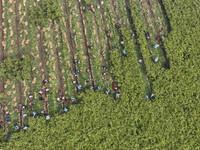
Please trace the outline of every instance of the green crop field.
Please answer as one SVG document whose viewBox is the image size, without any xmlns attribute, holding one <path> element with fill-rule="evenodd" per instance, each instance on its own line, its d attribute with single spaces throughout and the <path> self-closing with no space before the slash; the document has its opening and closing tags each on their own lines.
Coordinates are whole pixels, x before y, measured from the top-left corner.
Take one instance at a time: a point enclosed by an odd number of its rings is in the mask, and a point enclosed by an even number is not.
<svg viewBox="0 0 200 150">
<path fill-rule="evenodd" d="M 0 137 L 0 149 L 72 149 L 135 150 L 146 149 L 195 150 L 200 149 L 200 130 L 199 126 L 200 120 L 200 91 L 199 87 L 200 41 L 200 0 L 56 0 L 0 0 Z"/>
</svg>

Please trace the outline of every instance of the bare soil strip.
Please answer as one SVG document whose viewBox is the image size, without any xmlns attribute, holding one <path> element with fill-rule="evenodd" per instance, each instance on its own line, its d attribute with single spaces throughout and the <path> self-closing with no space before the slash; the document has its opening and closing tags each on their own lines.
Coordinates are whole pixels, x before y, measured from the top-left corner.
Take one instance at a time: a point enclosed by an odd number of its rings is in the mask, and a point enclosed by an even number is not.
<svg viewBox="0 0 200 150">
<path fill-rule="evenodd" d="M 47 77 L 45 65 L 44 55 L 43 44 L 43 34 L 41 30 L 42 30 L 42 29 L 38 27 L 37 30 L 39 37 L 38 41 L 39 40 L 38 50 L 39 49 L 40 65 L 41 79 L 41 83 L 42 89 L 46 88 L 46 87 L 43 83 L 42 81 L 45 79 L 47 79 Z M 45 114 L 49 114 L 48 102 L 48 98 L 46 94 L 45 93 L 44 100 L 44 110 Z"/>
<path fill-rule="evenodd" d="M 18 0 L 16 0 L 14 1 L 15 15 L 16 15 L 15 20 L 15 28 L 16 26 L 15 30 L 17 35 L 16 43 L 16 47 L 18 52 L 18 57 L 21 58 L 22 58 L 22 51 L 20 47 L 20 39 L 19 41 L 20 36 L 19 23 L 19 19 L 18 17 L 19 13 L 19 9 Z M 21 128 L 23 126 L 23 122 L 22 113 L 23 113 L 22 106 L 23 105 L 22 102 L 24 98 L 24 96 L 21 83 L 17 81 L 16 80 L 16 84 L 18 89 L 18 95 L 19 101 L 18 99 L 19 113 L 19 123 Z"/>
<path fill-rule="evenodd" d="M 2 0 L 0 0 L 0 62 L 2 62 L 3 61 L 5 56 L 4 51 L 3 40 L 4 42 L 4 28 L 3 21 L 4 23 L 3 16 L 3 4 Z M 5 109 L 5 105 L 3 104 L 1 108 L 1 113 L 2 111 L 1 117 L 2 123 L 3 121 L 2 125 L 4 129 L 4 131 L 8 131 L 7 125 L 6 122 Z M 4 80 L 0 80 L 0 93 L 4 93 L 5 90 L 4 85 L 5 84 Z"/>
<path fill-rule="evenodd" d="M 88 42 L 86 37 L 86 33 L 85 26 L 83 22 L 83 18 L 81 10 L 81 5 L 79 1 L 77 0 L 78 4 L 79 14 L 81 25 L 82 30 L 84 39 L 85 47 L 85 48 L 87 55 L 89 51 L 88 50 Z M 95 83 L 93 75 L 93 71 L 91 65 L 91 60 L 89 54 L 88 57 L 88 61 L 90 72 L 91 79 L 92 81 L 92 86 L 95 87 Z"/>
<path fill-rule="evenodd" d="M 53 39 L 52 43 L 55 51 L 56 57 L 57 62 L 56 63 L 57 67 L 56 67 L 58 70 L 58 74 L 59 78 L 58 76 L 59 82 L 59 90 L 63 91 L 61 92 L 63 93 L 64 92 L 63 89 L 64 89 L 63 86 L 64 82 L 63 81 L 62 75 L 61 62 L 59 58 L 59 53 L 58 55 L 59 51 L 58 53 L 58 47 L 56 47 L 55 42 L 55 31 L 53 29 L 54 24 L 55 26 L 54 21 L 51 27 L 51 28 L 53 31 L 53 36 L 52 34 Z"/>
<path fill-rule="evenodd" d="M 3 43 L 4 39 L 4 33 L 3 18 L 3 4 L 2 0 L 0 0 L 0 61 L 1 63 L 4 59 L 4 47 L 2 43 Z M 3 93 L 4 91 L 4 81 L 2 80 L 0 80 L 0 93 Z"/>
</svg>

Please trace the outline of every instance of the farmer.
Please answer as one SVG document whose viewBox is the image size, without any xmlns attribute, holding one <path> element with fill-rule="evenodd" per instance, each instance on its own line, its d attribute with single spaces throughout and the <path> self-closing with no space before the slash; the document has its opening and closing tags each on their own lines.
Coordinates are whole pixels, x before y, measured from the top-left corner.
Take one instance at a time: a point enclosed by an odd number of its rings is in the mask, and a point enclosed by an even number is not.
<svg viewBox="0 0 200 150">
<path fill-rule="evenodd" d="M 86 71 L 88 74 L 90 71 L 89 67 Z"/>
<path fill-rule="evenodd" d="M 44 101 L 44 98 L 42 97 L 38 98 L 42 101 Z"/>
<path fill-rule="evenodd" d="M 64 112 L 67 112 L 69 110 L 66 108 L 64 108 Z"/>
<path fill-rule="evenodd" d="M 119 98 L 120 94 L 118 93 L 116 93 L 116 98 Z"/>
<path fill-rule="evenodd" d="M 149 5 L 151 5 L 151 1 L 149 1 Z"/>
<path fill-rule="evenodd" d="M 23 130 L 27 130 L 28 128 L 26 125 L 24 128 L 23 126 Z"/>
<path fill-rule="evenodd" d="M 26 22 L 22 21 L 21 24 L 24 25 L 25 23 Z"/>
<path fill-rule="evenodd" d="M 61 113 L 61 110 L 59 109 L 58 113 Z"/>
<path fill-rule="evenodd" d="M 61 100 L 59 96 L 56 100 L 58 101 L 56 102 L 60 102 Z"/>
<path fill-rule="evenodd" d="M 69 103 L 70 101 L 70 99 L 67 99 L 66 102 Z"/>
<path fill-rule="evenodd" d="M 59 91 L 59 95 L 62 95 L 62 91 L 60 89 Z"/>
<path fill-rule="evenodd" d="M 73 68 L 71 66 L 69 70 L 72 71 L 73 71 Z"/>
<path fill-rule="evenodd" d="M 122 41 L 119 43 L 123 45 L 125 43 Z"/>
<path fill-rule="evenodd" d="M 76 84 L 76 81 L 74 79 L 73 84 Z"/>
<path fill-rule="evenodd" d="M 108 29 L 106 32 L 107 37 L 110 38 L 110 31 Z"/>
<path fill-rule="evenodd" d="M 100 5 L 97 5 L 97 9 L 100 9 Z"/>
<path fill-rule="evenodd" d="M 24 114 L 23 113 L 22 118 L 25 118 L 27 115 L 28 114 Z"/>
<path fill-rule="evenodd" d="M 15 108 L 14 111 L 17 112 L 18 110 L 18 108 Z"/>
<path fill-rule="evenodd" d="M 101 89 L 101 86 L 98 86 L 97 88 L 98 90 Z"/>
<path fill-rule="evenodd" d="M 47 94 L 49 92 L 49 88 L 45 88 L 44 92 L 45 91 Z"/>
<path fill-rule="evenodd" d="M 29 99 L 32 99 L 33 97 L 33 95 L 29 95 Z"/>
<path fill-rule="evenodd" d="M 103 72 L 102 75 L 105 76 L 106 76 L 106 72 Z"/>
<path fill-rule="evenodd" d="M 158 61 L 158 57 L 157 56 L 154 60 L 154 62 L 157 62 Z"/>
<path fill-rule="evenodd" d="M 93 88 L 93 86 L 90 86 L 89 89 L 92 90 Z"/>
<path fill-rule="evenodd" d="M 126 51 L 124 49 L 122 53 L 124 54 L 122 55 L 126 55 Z"/>
<path fill-rule="evenodd" d="M 43 95 L 44 93 L 41 89 L 39 92 L 40 95 Z"/>
<path fill-rule="evenodd" d="M 134 38 L 135 34 L 133 32 L 132 34 L 132 38 Z"/>
<path fill-rule="evenodd" d="M 107 67 L 106 66 L 102 66 L 102 69 L 106 71 L 107 71 Z"/>
<path fill-rule="evenodd" d="M 153 98 L 154 94 L 152 93 L 150 96 L 150 98 Z"/>
<path fill-rule="evenodd" d="M 33 106 L 33 102 L 30 102 L 29 105 L 31 108 Z"/>
<path fill-rule="evenodd" d="M 35 117 L 37 113 L 34 111 L 33 113 L 33 117 Z"/>
<path fill-rule="evenodd" d="M 27 106 L 25 105 L 22 106 L 23 109 L 27 109 Z"/>
<path fill-rule="evenodd" d="M 156 44 L 155 43 L 154 48 L 158 48 L 159 46 L 160 45 Z"/>
<path fill-rule="evenodd" d="M 74 102 L 76 100 L 73 98 L 71 98 L 71 101 Z"/>
<path fill-rule="evenodd" d="M 73 41 L 74 40 L 74 36 L 72 36 Z"/>
<path fill-rule="evenodd" d="M 113 91 L 114 89 L 116 92 L 117 88 L 118 87 L 113 87 Z"/>
<path fill-rule="evenodd" d="M 42 113 L 40 114 L 44 114 L 44 110 L 39 111 Z"/>
<path fill-rule="evenodd" d="M 63 96 L 60 98 L 63 100 L 65 100 L 65 97 Z"/>
<path fill-rule="evenodd" d="M 158 35 L 157 40 L 160 40 L 161 37 L 159 36 Z"/>
<path fill-rule="evenodd" d="M 50 115 L 47 115 L 46 118 L 46 120 L 49 120 L 50 119 Z"/>
<path fill-rule="evenodd" d="M 85 11 L 85 7 L 83 5 L 82 9 L 84 13 Z"/>
<path fill-rule="evenodd" d="M 44 79 L 43 82 L 45 84 L 48 82 L 47 79 Z"/>
<path fill-rule="evenodd" d="M 20 129 L 19 128 L 19 126 L 17 125 L 13 128 L 16 130 Z"/>
<path fill-rule="evenodd" d="M 104 1 L 101 1 L 101 5 L 105 4 L 104 3 Z"/>
<path fill-rule="evenodd" d="M 78 60 L 75 59 L 74 62 L 74 64 L 77 64 Z"/>
<path fill-rule="evenodd" d="M 80 90 L 82 86 L 80 85 L 82 84 L 78 84 L 77 86 L 79 90 Z"/>
<path fill-rule="evenodd" d="M 91 3 L 90 8 L 93 13 L 94 13 L 95 10 L 94 9 L 93 5 Z"/>
<path fill-rule="evenodd" d="M 105 52 L 102 52 L 102 56 L 104 57 L 105 56 Z"/>
<path fill-rule="evenodd" d="M 139 59 L 139 63 L 142 64 L 142 61 L 144 60 Z"/>
<path fill-rule="evenodd" d="M 4 113 L 7 115 L 9 115 L 9 111 L 8 110 Z"/>
<path fill-rule="evenodd" d="M 92 49 L 93 48 L 91 44 L 87 46 L 89 47 L 87 48 Z"/>
<path fill-rule="evenodd" d="M 111 91 L 106 90 L 105 93 L 107 94 Z"/>
<path fill-rule="evenodd" d="M 164 38 L 163 34 L 161 38 L 164 39 Z"/>
<path fill-rule="evenodd" d="M 118 30 L 120 27 L 119 23 L 115 23 L 117 24 L 115 25 Z"/>
<path fill-rule="evenodd" d="M 91 80 L 87 79 L 85 80 L 85 84 L 89 83 L 90 81 Z"/>
<path fill-rule="evenodd" d="M 164 70 L 164 67 L 161 67 L 161 70 Z"/>
<path fill-rule="evenodd" d="M 6 121 L 10 121 L 10 117 L 6 117 Z"/>
<path fill-rule="evenodd" d="M 115 46 L 113 49 L 116 50 L 119 48 Z"/>
<path fill-rule="evenodd" d="M 80 71 L 77 70 L 76 73 L 77 75 L 80 74 Z"/>
<path fill-rule="evenodd" d="M 49 59 L 51 57 L 50 53 L 48 53 Z"/>
<path fill-rule="evenodd" d="M 14 121 L 14 125 L 17 125 L 18 123 L 18 121 Z"/>
<path fill-rule="evenodd" d="M 146 95 L 146 99 L 150 98 L 148 97 L 150 96 Z"/>
<path fill-rule="evenodd" d="M 114 86 L 116 86 L 116 83 L 114 82 L 111 84 Z"/>
</svg>

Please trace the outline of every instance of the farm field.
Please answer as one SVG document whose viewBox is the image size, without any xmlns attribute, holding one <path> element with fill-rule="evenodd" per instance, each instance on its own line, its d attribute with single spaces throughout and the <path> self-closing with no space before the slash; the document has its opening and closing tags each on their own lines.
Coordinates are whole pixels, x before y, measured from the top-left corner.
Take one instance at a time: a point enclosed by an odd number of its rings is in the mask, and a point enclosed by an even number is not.
<svg viewBox="0 0 200 150">
<path fill-rule="evenodd" d="M 60 0 L 56 1 L 50 0 L 0 0 L 0 125 L 0 143 L 0 148 L 10 149 L 14 146 L 18 149 L 28 149 L 32 146 L 36 149 L 157 149 L 199 149 L 199 108 L 199 49 L 200 2 L 196 0 L 185 0 L 181 1 L 173 0 L 70 0 Z M 66 144 L 63 147 L 64 140 Z"/>
</svg>

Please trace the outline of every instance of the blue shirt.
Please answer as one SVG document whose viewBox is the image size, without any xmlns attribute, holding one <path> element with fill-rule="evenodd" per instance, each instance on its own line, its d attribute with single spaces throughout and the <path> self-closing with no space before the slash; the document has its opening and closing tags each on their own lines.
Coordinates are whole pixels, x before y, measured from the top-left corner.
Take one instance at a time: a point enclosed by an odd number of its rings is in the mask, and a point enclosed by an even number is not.
<svg viewBox="0 0 200 150">
<path fill-rule="evenodd" d="M 105 91 L 107 95 L 109 92 L 108 90 Z"/>
<path fill-rule="evenodd" d="M 157 56 L 154 60 L 154 62 L 157 62 L 158 61 L 158 57 Z"/>
<path fill-rule="evenodd" d="M 123 54 L 126 55 L 126 51 L 124 50 L 123 49 Z"/>
</svg>

